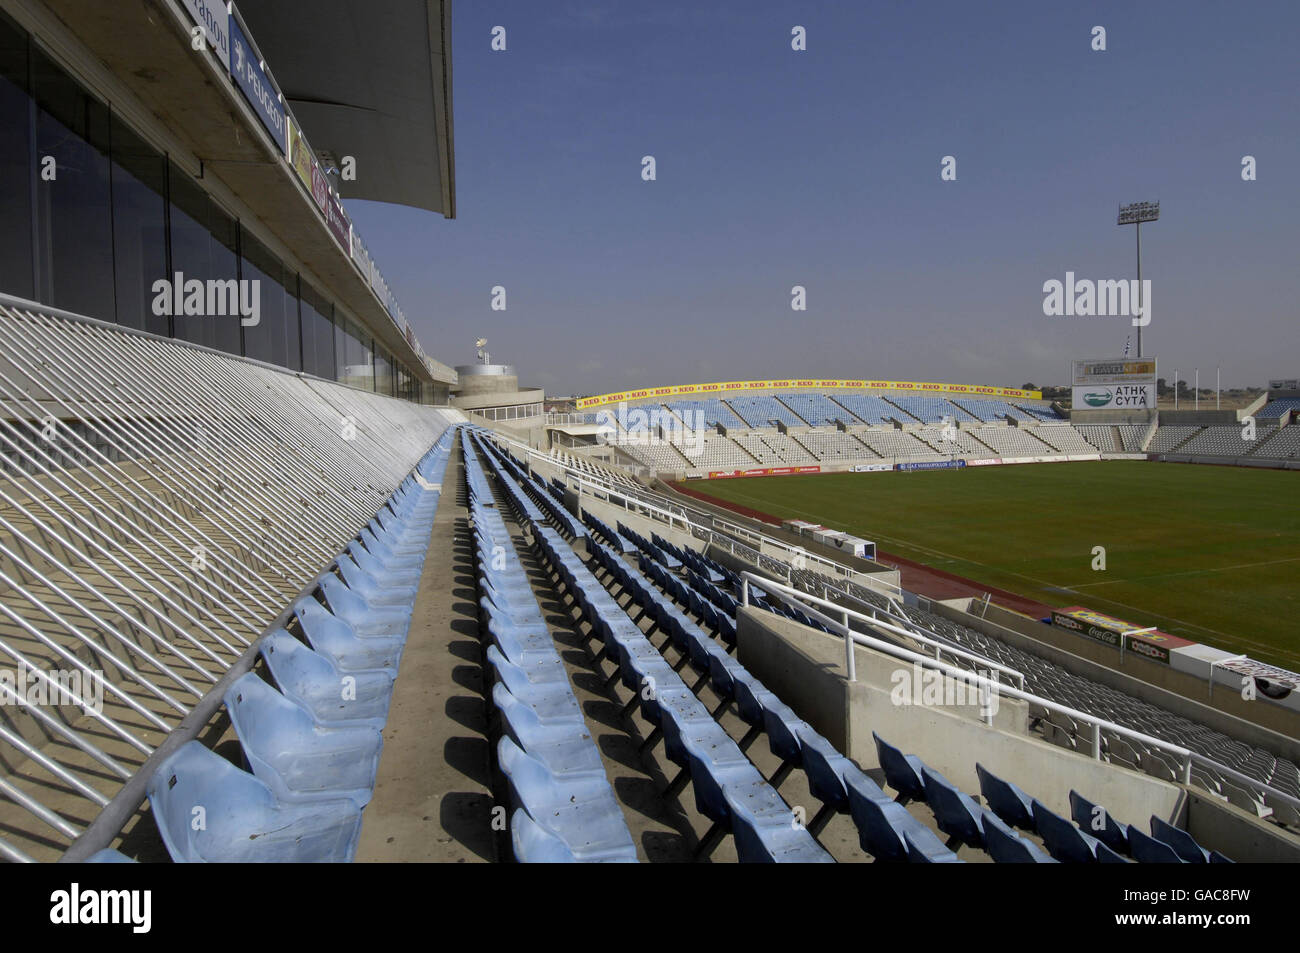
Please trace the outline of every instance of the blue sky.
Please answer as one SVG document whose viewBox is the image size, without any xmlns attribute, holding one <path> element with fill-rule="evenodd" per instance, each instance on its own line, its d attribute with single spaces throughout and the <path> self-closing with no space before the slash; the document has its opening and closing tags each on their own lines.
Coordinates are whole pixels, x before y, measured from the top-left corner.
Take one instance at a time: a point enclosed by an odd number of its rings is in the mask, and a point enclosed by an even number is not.
<svg viewBox="0 0 1300 953">
<path fill-rule="evenodd" d="M 1221 363 L 1225 387 L 1300 375 L 1300 162 L 1300 4 L 1293 2 L 854 2 L 514 0 L 455 4 L 453 62 L 457 220 L 381 203 L 349 202 L 349 209 L 429 353 L 448 364 L 472 362 L 474 337 L 487 336 L 493 359 L 518 365 L 523 381 L 562 395 L 713 380 L 799 376 L 912 379 L 1014 386 L 1066 382 L 1070 358 L 1118 355 L 1131 329 L 1126 318 L 1044 317 L 1042 285 L 1048 279 L 1134 277 L 1134 233 L 1114 223 L 1119 202 L 1160 200 L 1162 220 L 1143 229 L 1143 276 L 1154 283 L 1145 352 L 1158 357 L 1162 377 L 1200 365 L 1204 385 Z M 806 286 L 808 311 L 791 311 L 790 288 Z M 1256 156 L 1258 180 L 1242 182 L 1242 156 Z M 807 52 L 789 48 L 794 25 L 807 28 Z M 1093 25 L 1106 27 L 1106 52 L 1090 50 Z M 944 155 L 956 157 L 957 181 L 939 179 Z M 507 288 L 507 311 L 489 308 L 494 285 Z M 507 28 L 507 51 L 489 49 L 495 25 Z M 643 155 L 656 157 L 657 181 L 641 180 Z"/>
</svg>

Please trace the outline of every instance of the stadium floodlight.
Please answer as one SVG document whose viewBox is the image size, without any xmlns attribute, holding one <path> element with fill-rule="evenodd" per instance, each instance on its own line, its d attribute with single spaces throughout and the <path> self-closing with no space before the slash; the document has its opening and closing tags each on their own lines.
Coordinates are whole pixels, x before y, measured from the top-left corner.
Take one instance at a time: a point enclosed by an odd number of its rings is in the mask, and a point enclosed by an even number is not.
<svg viewBox="0 0 1300 953">
<path fill-rule="evenodd" d="M 1159 219 L 1160 208 L 1158 202 L 1139 202 L 1120 206 L 1118 212 L 1117 225 L 1134 225 L 1137 237 L 1137 281 L 1139 301 L 1137 313 L 1142 314 L 1141 293 L 1142 286 L 1141 271 L 1141 254 L 1140 225 L 1144 222 L 1153 222 Z M 1137 358 L 1143 357 L 1142 336 L 1143 325 L 1137 325 Z"/>
</svg>

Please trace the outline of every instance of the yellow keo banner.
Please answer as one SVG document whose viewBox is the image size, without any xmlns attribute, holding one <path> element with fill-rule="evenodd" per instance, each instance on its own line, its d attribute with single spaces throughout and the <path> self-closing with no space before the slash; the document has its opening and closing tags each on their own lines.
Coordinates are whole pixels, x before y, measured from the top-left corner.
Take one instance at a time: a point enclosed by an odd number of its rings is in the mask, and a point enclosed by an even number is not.
<svg viewBox="0 0 1300 953">
<path fill-rule="evenodd" d="M 575 402 L 579 410 L 619 403 L 678 398 L 714 397 L 735 393 L 775 390 L 856 390 L 965 395 L 974 397 L 1013 398 L 1035 400 L 1042 399 L 1041 391 L 986 386 L 904 381 L 866 380 L 783 379 L 775 380 L 721 382 L 638 389 L 583 398 Z"/>
</svg>

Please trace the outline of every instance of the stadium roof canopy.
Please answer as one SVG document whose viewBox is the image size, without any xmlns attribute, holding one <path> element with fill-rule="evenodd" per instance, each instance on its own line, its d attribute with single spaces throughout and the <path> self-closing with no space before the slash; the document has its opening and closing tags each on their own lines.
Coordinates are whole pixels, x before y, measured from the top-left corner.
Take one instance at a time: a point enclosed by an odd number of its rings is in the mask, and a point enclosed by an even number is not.
<svg viewBox="0 0 1300 953">
<path fill-rule="evenodd" d="M 352 0 L 261 0 L 241 5 L 240 10 L 291 107 L 316 151 L 356 157 L 358 174 L 355 180 L 337 183 L 343 197 L 392 202 L 455 216 L 450 56 L 444 55 L 444 44 L 450 45 L 451 0 L 384 0 L 375 3 Z"/>
</svg>

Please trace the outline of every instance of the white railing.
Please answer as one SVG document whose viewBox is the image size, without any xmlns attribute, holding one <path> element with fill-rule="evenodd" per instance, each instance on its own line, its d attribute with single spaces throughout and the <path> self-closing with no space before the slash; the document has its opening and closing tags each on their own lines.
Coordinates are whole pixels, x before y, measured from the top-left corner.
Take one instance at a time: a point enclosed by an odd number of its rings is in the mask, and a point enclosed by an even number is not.
<svg viewBox="0 0 1300 953">
<path fill-rule="evenodd" d="M 1285 803 L 1294 809 L 1300 809 L 1299 799 L 1188 749 L 1091 714 L 1017 688 L 852 630 L 847 623 L 851 618 L 914 638 L 914 634 L 753 573 L 745 572 L 742 576 L 742 605 L 749 605 L 749 586 L 753 584 L 784 602 L 816 617 L 845 639 L 845 668 L 848 681 L 857 681 L 853 645 L 861 645 L 876 649 L 890 656 L 939 670 L 979 689 L 1022 700 L 1090 727 L 1091 755 L 1094 760 L 1102 760 L 1101 732 L 1106 731 L 1149 748 L 1171 755 L 1179 765 L 1179 780 L 1185 784 L 1200 784 L 1191 773 L 1192 765 L 1201 765 L 1232 780 L 1262 803 L 1263 797 Z M 816 610 L 812 605 L 822 605 L 841 615 L 842 622 Z M 992 714 L 985 714 L 986 723 L 992 724 Z M 990 668 L 1002 668 L 989 661 Z"/>
</svg>

